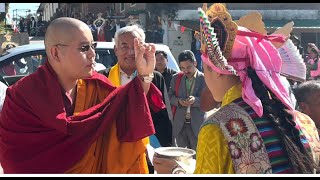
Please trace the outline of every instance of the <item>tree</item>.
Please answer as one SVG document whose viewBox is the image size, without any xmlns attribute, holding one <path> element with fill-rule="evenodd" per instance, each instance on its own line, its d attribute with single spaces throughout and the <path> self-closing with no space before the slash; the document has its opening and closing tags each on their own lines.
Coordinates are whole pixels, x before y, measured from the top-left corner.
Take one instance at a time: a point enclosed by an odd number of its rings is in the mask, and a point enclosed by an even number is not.
<svg viewBox="0 0 320 180">
<path fill-rule="evenodd" d="M 0 13 L 0 23 L 2 23 L 5 19 L 7 13 L 9 9 L 9 4 L 11 3 L 5 3 L 5 13 Z"/>
<path fill-rule="evenodd" d="M 167 15 L 169 21 L 170 20 L 174 20 L 177 14 L 176 14 L 179 9 L 179 4 L 181 3 L 153 3 L 151 4 L 150 5 L 150 9 L 152 9 L 152 14 L 154 14 L 156 16 L 161 16 L 162 14 L 162 13 Z"/>
<path fill-rule="evenodd" d="M 6 32 L 5 29 L 6 31 L 5 27 L 6 29 L 5 25 L 5 21 L 6 15 L 9 10 L 9 4 L 11 3 L 5 3 L 5 11 L 7 12 L 3 13 L 0 13 L 0 34 L 2 34 Z"/>
</svg>

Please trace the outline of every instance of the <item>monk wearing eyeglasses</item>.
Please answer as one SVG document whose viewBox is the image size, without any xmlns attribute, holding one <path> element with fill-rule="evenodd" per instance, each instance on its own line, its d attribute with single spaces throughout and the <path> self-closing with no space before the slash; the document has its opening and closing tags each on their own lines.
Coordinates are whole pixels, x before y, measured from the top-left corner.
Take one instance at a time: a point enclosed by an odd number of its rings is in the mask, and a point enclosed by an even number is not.
<svg viewBox="0 0 320 180">
<path fill-rule="evenodd" d="M 51 22 L 47 30 L 44 43 L 48 59 L 36 72 L 22 79 L 8 89 L 6 98 L 0 119 L 0 161 L 5 173 L 15 174 L 20 173 L 26 174 L 35 173 L 41 174 L 46 173 L 110 173 L 114 174 L 121 173 L 148 173 L 145 150 L 146 150 L 147 137 L 155 133 L 149 106 L 154 112 L 163 108 L 162 98 L 160 93 L 155 86 L 148 82 L 143 81 L 144 77 L 152 73 L 155 67 L 155 45 L 144 43 L 135 38 L 134 42 L 135 60 L 138 72 L 136 78 L 125 86 L 117 88 L 110 83 L 104 76 L 94 71 L 96 45 L 93 41 L 92 33 L 87 25 L 77 19 L 62 17 Z"/>
</svg>

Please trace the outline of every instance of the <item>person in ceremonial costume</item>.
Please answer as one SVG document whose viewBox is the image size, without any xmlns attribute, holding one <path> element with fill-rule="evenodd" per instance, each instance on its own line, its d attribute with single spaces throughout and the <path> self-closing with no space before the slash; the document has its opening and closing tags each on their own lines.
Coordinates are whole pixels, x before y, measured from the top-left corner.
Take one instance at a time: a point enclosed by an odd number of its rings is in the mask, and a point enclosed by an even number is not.
<svg viewBox="0 0 320 180">
<path fill-rule="evenodd" d="M 104 76 L 94 71 L 96 42 L 94 42 L 90 28 L 83 22 L 74 18 L 62 17 L 51 22 L 47 30 L 44 41 L 48 60 L 34 73 L 22 79 L 8 88 L 0 119 L 0 160 L 4 173 L 14 174 L 19 173 L 29 174 L 34 173 L 83 173 L 87 174 L 94 173 L 148 173 L 145 150 L 146 152 L 147 137 L 155 133 L 149 107 L 155 111 L 162 109 L 164 105 L 159 90 L 153 85 L 143 81 L 143 78 L 153 72 L 155 65 L 155 46 L 151 44 L 145 44 L 136 39 L 134 41 L 135 60 L 137 64 L 138 76 L 127 85 L 117 88 Z M 152 94 L 151 98 L 148 94 Z"/>
<path fill-rule="evenodd" d="M 204 122 L 201 128 L 198 141 L 196 165 L 194 173 L 252 174 L 265 173 L 301 173 L 313 173 L 320 168 L 317 166 L 319 155 L 314 151 L 314 147 L 319 145 L 319 141 L 312 141 L 308 133 L 303 129 L 305 125 L 297 120 L 300 116 L 296 114 L 290 101 L 288 91 L 280 80 L 281 58 L 277 49 L 279 44 L 283 44 L 288 37 L 282 34 L 274 34 L 268 35 L 259 30 L 264 29 L 262 20 L 255 22 L 247 16 L 241 21 L 233 22 L 224 4 L 213 4 L 208 10 L 205 3 L 203 9 L 199 8 L 201 37 L 202 41 L 202 59 L 204 67 L 205 80 L 215 100 L 222 102 L 221 108 Z M 167 159 L 154 157 L 154 169 L 159 173 L 186 173 L 175 161 Z"/>
</svg>

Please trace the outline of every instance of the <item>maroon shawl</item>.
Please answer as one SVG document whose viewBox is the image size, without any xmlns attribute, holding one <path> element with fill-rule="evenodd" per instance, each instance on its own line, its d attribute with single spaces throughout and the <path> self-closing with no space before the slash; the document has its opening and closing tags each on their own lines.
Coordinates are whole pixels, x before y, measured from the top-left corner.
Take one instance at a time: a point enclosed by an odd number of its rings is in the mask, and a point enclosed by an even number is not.
<svg viewBox="0 0 320 180">
<path fill-rule="evenodd" d="M 91 144 L 104 132 L 110 128 L 113 120 L 116 120 L 117 133 L 118 137 L 121 142 L 132 142 L 151 135 L 155 133 L 150 111 L 149 106 L 157 111 L 164 107 L 160 92 L 152 83 L 148 94 L 152 94 L 152 96 L 148 96 L 149 101 L 149 105 L 139 79 L 135 79 L 126 85 L 118 88 L 114 87 L 103 75 L 96 73 L 90 78 L 84 80 L 89 81 L 98 81 L 102 87 L 111 92 L 103 102 L 88 109 L 75 116 L 66 117 L 66 113 L 62 98 L 61 88 L 56 75 L 47 61 L 44 66 L 40 67 L 36 72 L 20 80 L 12 86 L 8 88 L 6 98 L 0 118 L 0 161 L 5 173 L 63 173 L 77 163 L 87 151 Z"/>
</svg>

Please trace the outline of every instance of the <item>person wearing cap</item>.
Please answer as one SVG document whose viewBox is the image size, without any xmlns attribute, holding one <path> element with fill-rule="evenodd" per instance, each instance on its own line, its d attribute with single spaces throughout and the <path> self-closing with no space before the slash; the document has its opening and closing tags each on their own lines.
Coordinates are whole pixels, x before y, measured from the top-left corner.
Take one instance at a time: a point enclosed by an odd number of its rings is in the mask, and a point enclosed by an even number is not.
<svg viewBox="0 0 320 180">
<path fill-rule="evenodd" d="M 267 35 L 236 24 L 232 19 L 226 8 L 223 4 L 214 4 L 205 12 L 199 7 L 200 22 L 203 33 L 203 41 L 202 58 L 206 83 L 216 101 L 222 101 L 221 108 L 203 123 L 199 135 L 196 162 L 195 173 L 249 174 L 272 173 L 279 174 L 302 173 L 314 173 L 318 168 L 318 157 L 313 148 L 318 142 L 313 142 L 305 133 L 303 124 L 298 124 L 294 109 L 290 102 L 288 92 L 280 80 L 281 57 L 271 40 L 284 43 L 286 36 L 278 34 Z M 166 173 L 175 172 L 176 163 L 167 159 L 154 157 L 155 170 L 159 173 Z M 220 35 L 227 32 L 227 36 L 216 36 L 214 29 L 223 31 Z M 228 27 L 225 32 L 220 26 Z M 207 10 L 206 5 L 202 9 Z M 222 42 L 217 42 L 219 38 Z M 183 173 L 183 170 L 177 172 Z"/>
<path fill-rule="evenodd" d="M 172 133 L 173 137 L 173 145 L 179 147 L 187 147 L 196 151 L 198 132 L 199 134 L 200 127 L 204 120 L 206 113 L 200 110 L 200 95 L 203 90 L 206 86 L 204 79 L 203 73 L 197 69 L 197 63 L 194 55 L 192 51 L 188 50 L 183 50 L 178 56 L 179 66 L 182 72 L 174 75 L 170 83 L 170 88 L 168 93 L 171 103 L 171 105 L 176 107 L 176 109 L 173 113 Z"/>
</svg>

